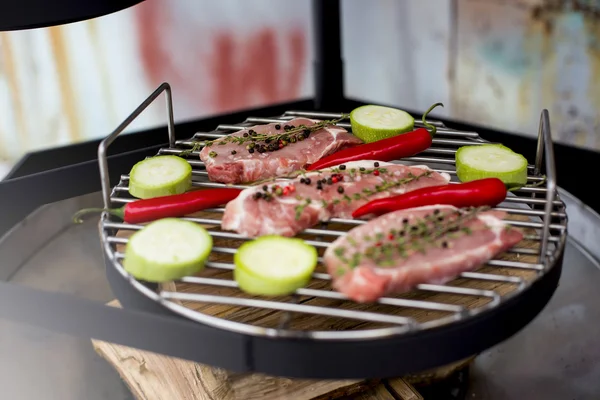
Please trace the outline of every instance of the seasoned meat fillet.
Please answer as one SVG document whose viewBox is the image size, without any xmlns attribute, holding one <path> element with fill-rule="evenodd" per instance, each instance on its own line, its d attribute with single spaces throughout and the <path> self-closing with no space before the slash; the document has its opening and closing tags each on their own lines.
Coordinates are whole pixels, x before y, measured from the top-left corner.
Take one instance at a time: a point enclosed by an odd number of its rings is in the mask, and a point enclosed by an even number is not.
<svg viewBox="0 0 600 400">
<path fill-rule="evenodd" d="M 339 237 L 324 253 L 324 262 L 333 280 L 333 287 L 353 300 L 359 302 L 372 302 L 387 294 L 396 294 L 408 291 L 423 283 L 441 284 L 453 279 L 463 272 L 473 270 L 521 241 L 523 237 L 522 232 L 503 221 L 505 213 L 481 208 L 461 209 L 446 205 L 420 207 L 398 211 L 383 215 L 351 230 L 347 235 Z"/>
<path fill-rule="evenodd" d="M 201 150 L 200 159 L 205 163 L 208 176 L 211 181 L 231 184 L 253 182 L 258 180 L 282 176 L 304 168 L 324 157 L 344 148 L 362 143 L 362 141 L 338 126 L 330 125 L 312 132 L 301 129 L 300 126 L 310 127 L 321 121 L 304 118 L 298 118 L 285 122 L 259 125 L 236 132 L 212 142 Z M 288 130 L 293 126 L 296 130 Z"/>
<path fill-rule="evenodd" d="M 324 170 L 307 173 L 295 179 L 278 179 L 268 184 L 251 187 L 242 191 L 238 197 L 227 204 L 222 221 L 222 229 L 235 231 L 246 236 L 253 237 L 269 234 L 277 234 L 285 236 L 293 236 L 305 229 L 332 218 L 351 218 L 352 211 L 374 199 L 400 194 L 423 187 L 445 185 L 450 181 L 449 175 L 437 173 L 426 166 L 409 166 L 373 161 L 357 161 Z"/>
</svg>

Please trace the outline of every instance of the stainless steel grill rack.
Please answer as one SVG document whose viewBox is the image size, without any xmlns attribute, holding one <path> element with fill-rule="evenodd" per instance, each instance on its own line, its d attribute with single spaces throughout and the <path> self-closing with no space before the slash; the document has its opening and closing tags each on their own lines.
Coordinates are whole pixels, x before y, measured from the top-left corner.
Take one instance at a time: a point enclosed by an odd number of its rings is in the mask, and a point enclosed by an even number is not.
<svg viewBox="0 0 600 400">
<path fill-rule="evenodd" d="M 551 289 L 538 297 L 543 300 L 538 310 L 530 313 L 521 325 L 499 329 L 504 333 L 479 340 L 472 350 L 452 350 L 453 354 L 479 351 L 509 336 L 528 322 L 546 304 L 554 289 L 552 282 L 558 281 L 567 231 L 567 217 L 564 204 L 557 195 L 554 160 L 548 113 L 544 110 L 541 115 L 535 164 L 529 166 L 529 183 L 537 186 L 523 188 L 508 197 L 497 209 L 508 212 L 510 223 L 527 230 L 525 239 L 529 246 L 512 248 L 509 252 L 511 259 L 496 259 L 488 262 L 485 269 L 461 274 L 460 285 L 450 283 L 445 285 L 423 284 L 416 289 L 422 296 L 384 297 L 375 308 L 354 309 L 345 296 L 330 289 L 326 283 L 330 278 L 326 273 L 316 272 L 313 277 L 316 287 L 310 286 L 283 300 L 249 297 L 236 292 L 237 284 L 226 274 L 233 269 L 231 258 L 239 244 L 248 239 L 235 233 L 219 230 L 222 208 L 206 210 L 200 217 L 189 217 L 185 219 L 208 226 L 215 242 L 212 259 L 206 265 L 206 271 L 197 276 L 186 277 L 177 283 L 195 288 L 192 292 L 160 288 L 136 280 L 125 272 L 121 265 L 123 254 L 119 247 L 127 244 L 128 239 L 116 232 L 136 231 L 143 226 L 123 223 L 106 213 L 101 216 L 100 231 L 108 266 L 116 270 L 132 289 L 173 313 L 217 329 L 257 338 L 333 343 L 370 343 L 378 341 L 385 346 L 404 340 L 414 346 L 418 339 L 457 332 L 493 319 L 495 313 L 508 310 L 520 300 L 525 300 L 545 279 Z M 115 188 L 110 187 L 106 156 L 107 147 L 142 111 L 165 90 L 167 97 L 167 109 L 169 117 L 169 146 L 161 149 L 158 153 L 179 155 L 199 141 L 214 139 L 247 126 L 291 119 L 298 116 L 320 119 L 339 118 L 342 114 L 293 111 L 271 118 L 250 118 L 239 124 L 218 126 L 215 131 L 198 133 L 188 140 L 175 141 L 170 86 L 163 84 L 120 126 L 100 144 L 99 153 L 105 208 L 134 201 L 127 193 L 128 175 L 123 175 Z M 403 159 L 401 163 L 426 164 L 437 171 L 449 173 L 455 183 L 454 154 L 459 146 L 488 143 L 476 133 L 453 130 L 436 121 L 428 121 L 439 127 L 432 148 L 417 156 Z M 241 307 L 247 310 L 278 312 L 277 323 L 260 324 L 261 318 L 252 323 L 193 309 L 195 303 Z M 305 231 L 301 234 L 308 235 L 307 241 L 321 251 L 333 240 L 363 221 L 336 219 Z M 304 315 L 379 324 L 362 329 L 359 322 L 354 329 L 298 329 L 294 327 L 294 317 Z M 209 182 L 204 166 L 195 150 L 186 156 L 193 169 L 193 185 L 199 187 L 221 187 L 225 185 Z M 435 358 L 441 363 L 457 356 L 424 357 L 432 361 L 396 362 L 395 366 L 385 364 L 384 373 L 436 365 Z M 393 312 L 399 308 L 432 313 L 436 316 L 423 320 Z M 307 304 L 307 299 L 319 299 L 335 302 L 333 306 Z M 453 295 L 456 301 L 435 301 L 435 294 Z M 490 288 L 470 288 L 469 282 L 489 282 Z M 496 291 L 493 285 L 511 286 L 511 290 Z M 478 300 L 476 307 L 465 306 L 469 298 Z M 323 373 L 301 373 L 302 376 L 322 377 Z M 331 371 L 335 377 L 357 374 Z M 350 129 L 350 123 L 339 123 L 343 127 Z M 519 320 L 513 315 L 507 314 L 505 318 Z M 542 175 L 544 160 L 546 176 Z M 383 306 L 389 312 L 380 312 Z"/>
</svg>

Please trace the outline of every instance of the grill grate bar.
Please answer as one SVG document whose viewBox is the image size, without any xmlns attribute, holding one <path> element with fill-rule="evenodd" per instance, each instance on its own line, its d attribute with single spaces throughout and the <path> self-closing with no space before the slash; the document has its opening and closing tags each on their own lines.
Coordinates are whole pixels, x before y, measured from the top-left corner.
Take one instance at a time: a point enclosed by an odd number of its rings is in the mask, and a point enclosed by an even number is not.
<svg viewBox="0 0 600 400">
<path fill-rule="evenodd" d="M 424 309 L 428 310 L 459 313 L 465 311 L 464 307 L 455 305 L 440 303 L 385 297 L 376 302 L 379 304 L 401 307 Z M 294 294 L 301 296 L 339 300 L 350 301 L 346 296 L 338 292 L 322 290 L 300 288 Z M 187 283 L 203 285 L 227 287 L 232 288 L 238 288 L 237 282 L 231 280 L 197 277 L 186 277 L 180 281 Z"/>
<path fill-rule="evenodd" d="M 393 315 L 362 311 L 340 309 L 309 305 L 278 302 L 266 300 L 249 299 L 193 293 L 169 292 L 161 292 L 160 296 L 164 299 L 184 301 L 189 301 L 246 307 L 267 309 L 309 314 L 373 322 L 401 325 L 416 325 L 415 321 L 410 318 Z"/>
</svg>

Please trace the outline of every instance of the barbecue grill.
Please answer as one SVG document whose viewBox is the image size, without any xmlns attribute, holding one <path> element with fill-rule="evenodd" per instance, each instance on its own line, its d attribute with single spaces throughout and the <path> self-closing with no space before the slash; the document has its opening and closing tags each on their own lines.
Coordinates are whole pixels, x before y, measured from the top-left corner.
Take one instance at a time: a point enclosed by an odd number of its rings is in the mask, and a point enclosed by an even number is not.
<svg viewBox="0 0 600 400">
<path fill-rule="evenodd" d="M 381 298 L 376 305 L 356 305 L 328 287 L 329 274 L 316 272 L 310 285 L 287 298 L 275 299 L 244 296 L 231 277 L 233 254 L 246 237 L 219 229 L 223 208 L 210 209 L 186 219 L 207 227 L 214 241 L 213 252 L 204 272 L 167 285 L 157 285 L 139 281 L 126 273 L 121 264 L 128 235 L 143 226 L 119 222 L 106 211 L 101 217 L 99 227 L 107 265 L 107 273 L 115 294 L 124 306 L 180 317 L 197 323 L 195 335 L 188 341 L 178 340 L 177 347 L 197 348 L 202 342 L 202 349 L 182 356 L 199 362 L 241 370 L 294 377 L 340 379 L 397 376 L 439 366 L 477 353 L 507 338 L 523 327 L 543 308 L 556 288 L 562 266 L 562 259 L 567 233 L 567 218 L 564 204 L 557 195 L 553 149 L 548 113 L 545 109 L 541 114 L 536 161 L 529 168 L 529 185 L 508 196 L 498 209 L 508 212 L 511 224 L 526 230 L 524 246 L 514 248 L 501 258 L 490 261 L 483 270 L 461 274 L 460 279 L 445 285 L 421 284 L 411 295 Z M 119 184 L 111 188 L 106 154 L 110 145 L 135 117 L 164 92 L 167 98 L 169 145 L 160 149 L 157 154 L 179 155 L 187 159 L 193 169 L 193 186 L 200 188 L 221 187 L 226 185 L 209 181 L 198 151 L 189 151 L 200 142 L 211 140 L 252 125 L 285 121 L 299 116 L 317 119 L 341 118 L 339 113 L 291 111 L 269 118 L 248 118 L 241 123 L 219 125 L 214 131 L 197 133 L 188 140 L 175 140 L 170 86 L 165 82 L 111 134 L 101 142 L 98 153 L 102 179 L 102 191 L 105 208 L 120 206 L 135 199 L 128 194 L 128 175 L 122 175 Z M 437 171 L 451 174 L 455 182 L 454 155 L 459 146 L 488 143 L 476 133 L 450 129 L 437 121 L 429 121 L 438 127 L 432 147 L 423 153 L 400 161 L 404 163 L 426 164 Z M 331 241 L 364 221 L 337 218 L 303 232 L 306 241 L 320 250 L 326 249 Z M 228 363 L 222 359 L 223 353 L 240 345 L 243 351 L 231 352 Z M 180 336 L 175 326 L 170 326 L 173 338 Z M 340 126 L 351 130 L 349 122 L 340 122 Z"/>
</svg>

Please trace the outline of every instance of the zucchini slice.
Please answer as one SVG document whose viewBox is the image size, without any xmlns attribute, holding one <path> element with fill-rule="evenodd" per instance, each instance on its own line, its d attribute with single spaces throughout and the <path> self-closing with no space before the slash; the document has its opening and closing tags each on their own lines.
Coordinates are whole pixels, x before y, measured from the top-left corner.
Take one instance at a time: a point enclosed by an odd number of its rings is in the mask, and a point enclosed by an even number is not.
<svg viewBox="0 0 600 400">
<path fill-rule="evenodd" d="M 131 236 L 127 245 L 123 262 L 124 269 L 133 276 L 138 279 L 150 282 L 167 282 L 195 274 L 204 268 L 205 262 L 210 254 L 213 245 L 212 236 L 201 226 L 192 222 L 174 218 L 165 218 L 151 223 L 135 233 Z"/>
<path fill-rule="evenodd" d="M 527 184 L 527 168 L 528 164 L 527 160 L 523 155 L 516 153 L 507 147 L 499 144 L 485 144 L 479 145 L 464 146 L 458 149 L 455 156 L 457 176 L 461 182 L 466 182 L 491 177 L 495 177 L 501 180 L 510 188 L 521 187 Z"/>
<path fill-rule="evenodd" d="M 179 194 L 183 193 L 191 188 L 192 180 L 192 167 L 186 160 L 180 157 L 171 155 L 162 155 L 146 159 L 135 164 L 130 172 L 129 185 L 129 192 L 132 196 L 143 199 Z"/>
<path fill-rule="evenodd" d="M 252 241 L 246 242 L 239 248 L 234 257 L 234 278 L 242 291 L 253 295 L 276 296 L 287 295 L 308 284 L 318 261 L 318 254 L 314 247 L 307 244 L 301 239 L 270 235 L 266 235 Z"/>
<path fill-rule="evenodd" d="M 388 107 L 372 105 L 366 105 L 357 108 L 352 111 L 350 115 L 352 133 L 366 143 L 374 142 L 414 130 L 414 118 L 406 112 L 398 109 Z"/>
</svg>

